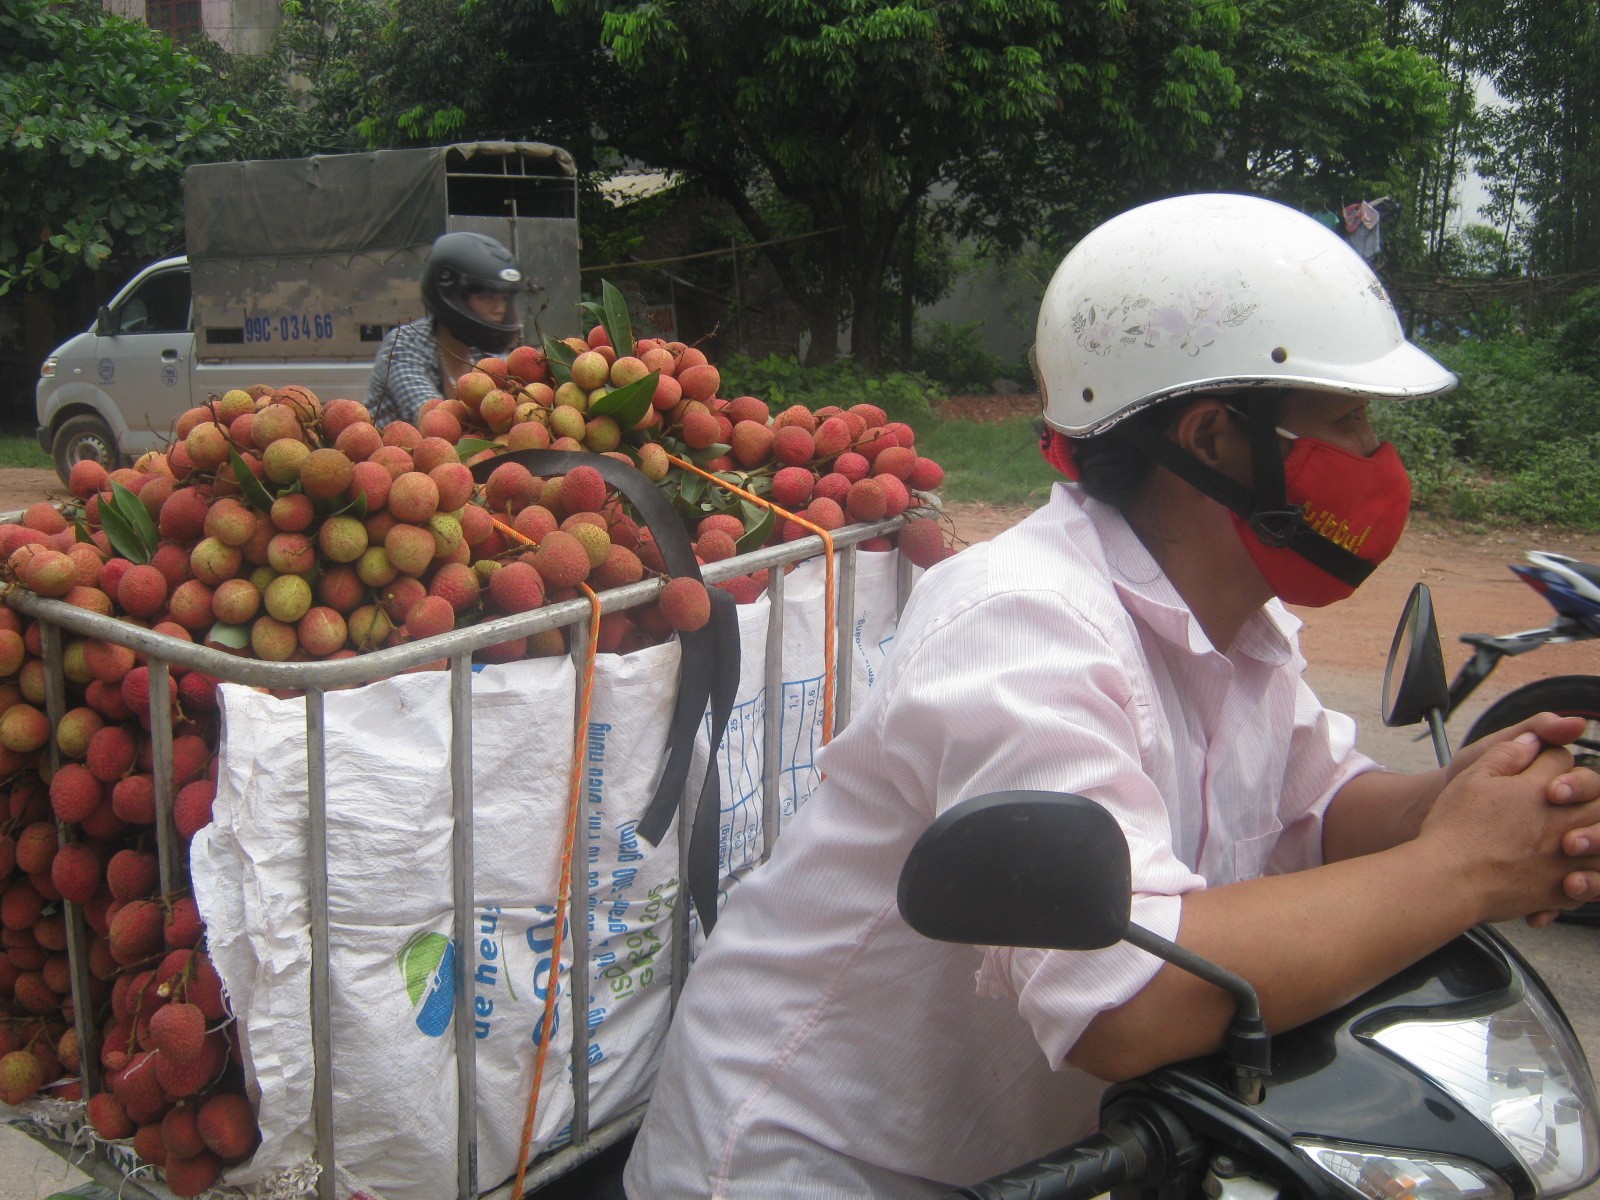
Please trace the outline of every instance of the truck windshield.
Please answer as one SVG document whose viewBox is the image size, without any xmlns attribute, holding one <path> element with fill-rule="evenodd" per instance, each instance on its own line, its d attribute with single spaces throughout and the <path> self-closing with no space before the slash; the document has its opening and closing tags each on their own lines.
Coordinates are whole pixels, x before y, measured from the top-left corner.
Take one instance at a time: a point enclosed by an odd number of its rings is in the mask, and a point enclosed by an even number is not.
<svg viewBox="0 0 1600 1200">
<path fill-rule="evenodd" d="M 190 279 L 188 270 L 171 270 L 149 277 L 118 307 L 118 333 L 182 332 L 189 329 L 190 302 Z"/>
</svg>

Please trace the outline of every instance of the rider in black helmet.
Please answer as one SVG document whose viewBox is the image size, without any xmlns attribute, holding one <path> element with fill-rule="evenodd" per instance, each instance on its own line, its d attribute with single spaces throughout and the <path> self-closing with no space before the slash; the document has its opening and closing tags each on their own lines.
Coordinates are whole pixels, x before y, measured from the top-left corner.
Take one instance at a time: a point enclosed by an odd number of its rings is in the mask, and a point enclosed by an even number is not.
<svg viewBox="0 0 1600 1200">
<path fill-rule="evenodd" d="M 402 420 L 416 424 L 421 406 L 431 398 L 454 398 L 456 380 L 483 357 L 508 351 L 522 332 L 515 301 L 525 279 L 510 251 L 492 237 L 458 231 L 436 239 L 422 274 L 421 291 L 429 316 L 390 331 L 378 351 L 366 403 L 375 423 Z"/>
</svg>

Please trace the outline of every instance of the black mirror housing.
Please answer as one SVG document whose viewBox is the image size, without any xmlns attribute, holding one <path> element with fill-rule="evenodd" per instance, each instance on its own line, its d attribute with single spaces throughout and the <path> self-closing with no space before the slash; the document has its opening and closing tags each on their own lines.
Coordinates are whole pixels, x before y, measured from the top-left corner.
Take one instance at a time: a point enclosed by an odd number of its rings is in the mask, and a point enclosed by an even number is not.
<svg viewBox="0 0 1600 1200">
<path fill-rule="evenodd" d="M 970 798 L 945 812 L 924 831 L 910 853 L 900 876 L 897 898 L 901 915 L 914 930 L 931 939 L 958 943 L 1077 950 L 1099 949 L 1122 941 L 1128 929 L 1131 904 L 1131 873 L 1127 842 L 1117 821 L 1102 806 L 1075 794 L 1013 790 Z"/>
<path fill-rule="evenodd" d="M 118 332 L 116 316 L 107 304 L 99 306 L 95 328 L 96 336 L 107 337 L 115 336 Z"/>
<path fill-rule="evenodd" d="M 1411 592 L 1396 629 L 1385 671 L 1383 690 L 1383 722 L 1390 727 L 1410 726 L 1428 719 L 1431 713 L 1449 709 L 1449 689 L 1429 588 L 1418 582 Z"/>
</svg>

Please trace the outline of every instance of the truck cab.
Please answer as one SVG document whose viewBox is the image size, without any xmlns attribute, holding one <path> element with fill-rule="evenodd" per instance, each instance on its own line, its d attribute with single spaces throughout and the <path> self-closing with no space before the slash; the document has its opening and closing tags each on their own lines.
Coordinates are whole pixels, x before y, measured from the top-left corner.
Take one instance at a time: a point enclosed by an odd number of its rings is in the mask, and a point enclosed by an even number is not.
<svg viewBox="0 0 1600 1200">
<path fill-rule="evenodd" d="M 310 388 L 323 399 L 364 397 L 371 368 L 370 358 L 341 361 L 318 358 L 209 361 L 197 356 L 189 259 L 179 256 L 160 260 L 139 271 L 100 312 L 93 326 L 62 344 L 44 362 L 36 391 L 37 438 L 64 481 L 77 461 L 90 457 L 111 468 L 162 446 L 181 413 L 235 387 L 297 383 Z"/>
</svg>

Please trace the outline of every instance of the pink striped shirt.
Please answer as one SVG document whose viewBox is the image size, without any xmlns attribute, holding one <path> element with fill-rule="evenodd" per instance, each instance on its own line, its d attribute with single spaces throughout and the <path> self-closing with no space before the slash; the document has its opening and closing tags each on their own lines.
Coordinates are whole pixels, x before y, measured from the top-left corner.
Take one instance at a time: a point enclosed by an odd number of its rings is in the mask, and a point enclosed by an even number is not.
<svg viewBox="0 0 1600 1200">
<path fill-rule="evenodd" d="M 1228 655 L 1217 652 L 1119 513 L 1059 484 L 1047 506 L 1002 536 L 956 555 L 917 584 L 882 678 L 865 708 L 820 759 L 828 780 L 780 840 L 771 862 L 735 888 L 721 922 L 689 978 L 626 1183 L 633 1200 L 937 1195 L 1053 1150 L 1092 1126 L 1102 1084 L 1063 1061 L 1095 1014 L 1125 1002 L 1150 980 L 1160 963 L 1127 945 L 1086 953 L 963 947 L 924 940 L 901 922 L 894 902 L 898 873 L 912 843 L 937 813 L 970 796 L 1010 788 L 1070 791 L 1094 798 L 1118 817 L 1130 844 L 1136 923 L 1174 938 L 1185 891 L 1320 863 L 1321 814 L 1338 788 L 1374 763 L 1353 751 L 1353 723 L 1321 706 L 1303 682 L 1295 620 L 1275 600 L 1245 625 Z"/>
</svg>

